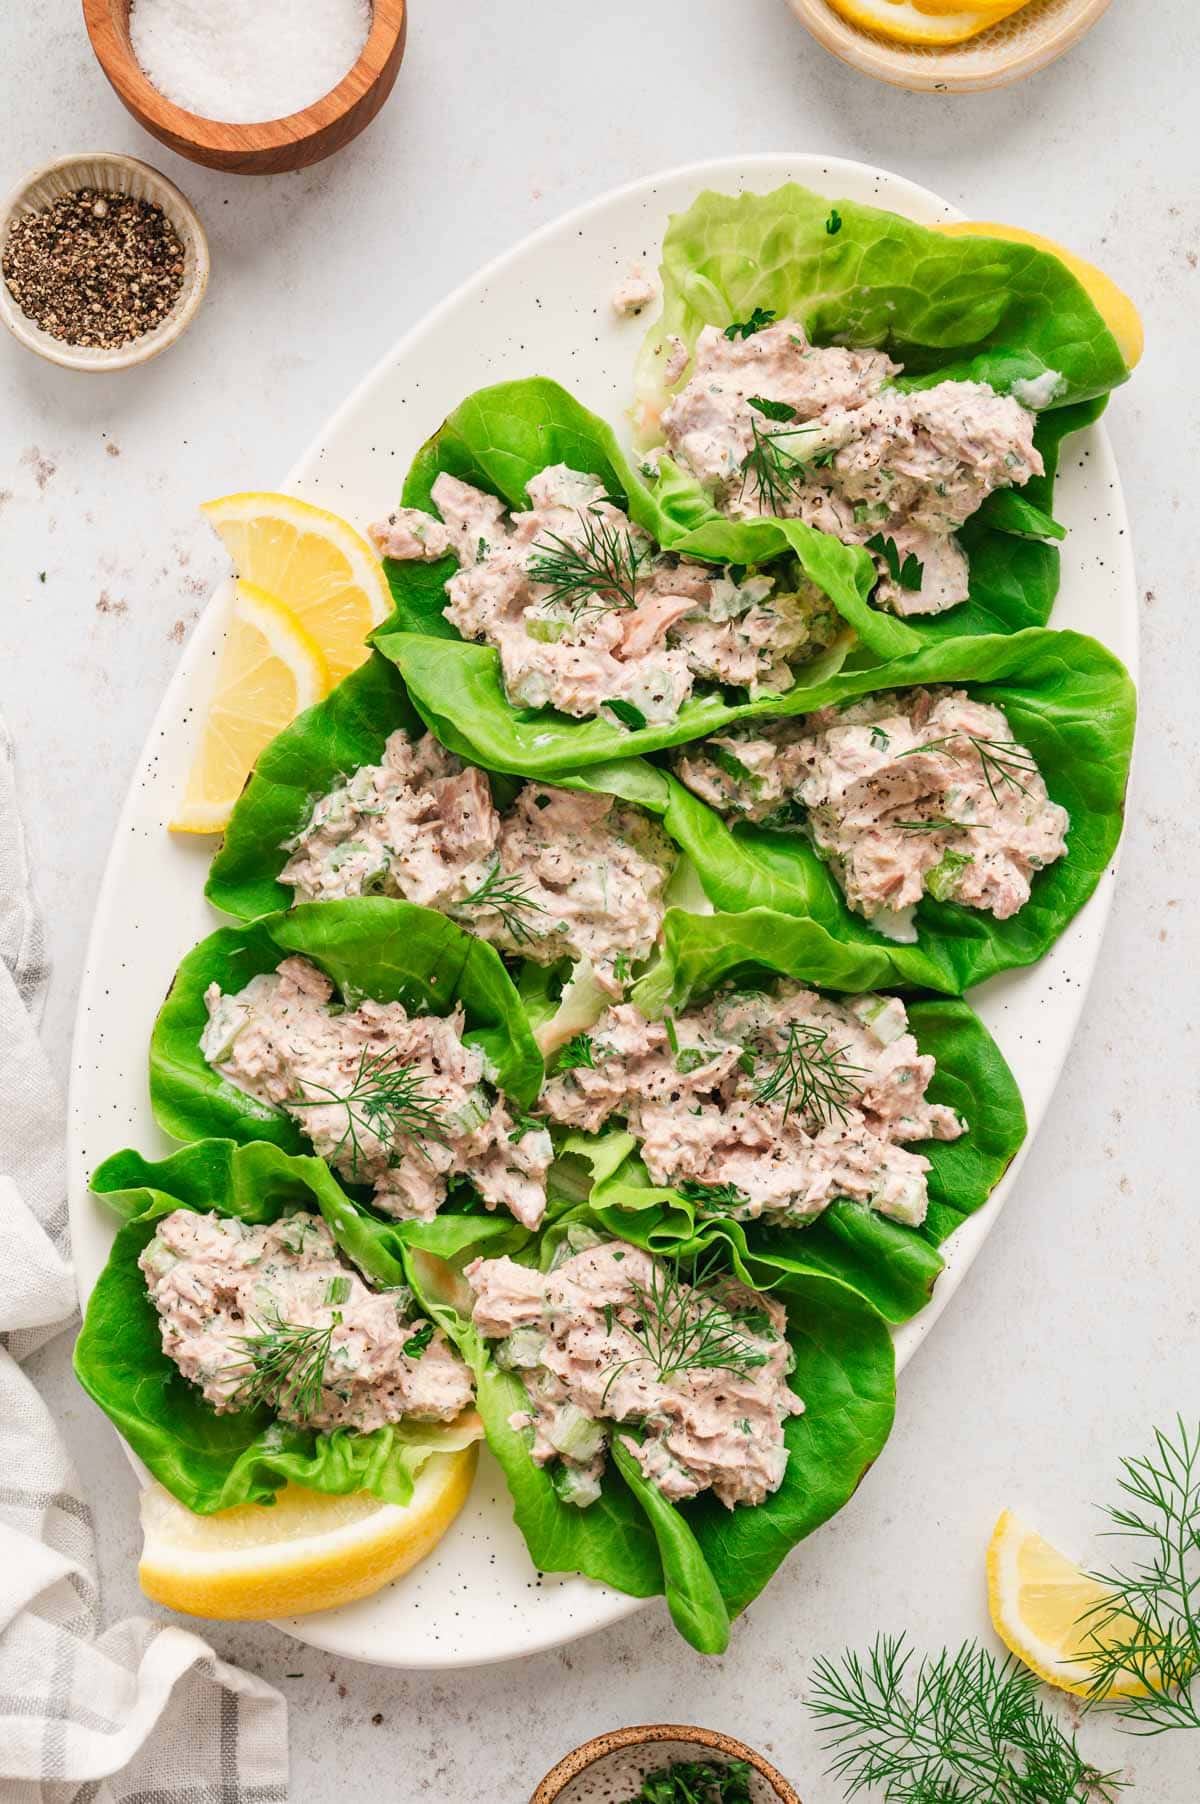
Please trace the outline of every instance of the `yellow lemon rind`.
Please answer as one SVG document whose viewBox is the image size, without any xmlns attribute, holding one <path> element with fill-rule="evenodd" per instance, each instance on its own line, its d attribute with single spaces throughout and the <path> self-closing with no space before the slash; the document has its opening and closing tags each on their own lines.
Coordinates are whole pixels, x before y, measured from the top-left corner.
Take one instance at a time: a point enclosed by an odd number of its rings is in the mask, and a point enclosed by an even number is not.
<svg viewBox="0 0 1200 1804">
<path fill-rule="evenodd" d="M 203 1554 L 148 1543 L 138 1570 L 142 1589 L 151 1600 L 183 1614 L 227 1620 L 261 1620 L 326 1611 L 367 1597 L 415 1567 L 442 1540 L 469 1496 L 478 1458 L 478 1444 L 430 1457 L 416 1477 L 413 1500 L 406 1507 L 384 1504 L 350 1531 L 336 1530 L 326 1538 L 315 1534 L 302 1543 L 299 1554 L 291 1542 Z"/>
</svg>

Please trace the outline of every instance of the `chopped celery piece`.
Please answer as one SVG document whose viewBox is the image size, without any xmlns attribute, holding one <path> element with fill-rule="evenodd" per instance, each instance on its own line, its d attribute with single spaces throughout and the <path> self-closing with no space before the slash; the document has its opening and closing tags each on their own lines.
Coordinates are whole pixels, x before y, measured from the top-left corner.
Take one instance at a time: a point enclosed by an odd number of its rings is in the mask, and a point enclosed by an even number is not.
<svg viewBox="0 0 1200 1804">
<path fill-rule="evenodd" d="M 947 850 L 940 862 L 927 872 L 924 879 L 925 890 L 936 900 L 943 901 L 952 899 L 957 891 L 962 870 L 974 861 L 970 855 L 951 850 Z"/>
<path fill-rule="evenodd" d="M 532 1327 L 517 1328 L 495 1346 L 493 1356 L 498 1367 L 504 1370 L 524 1370 L 536 1367 L 546 1338 L 540 1330 Z"/>
<path fill-rule="evenodd" d="M 546 1429 L 546 1437 L 561 1455 L 577 1463 L 586 1463 L 602 1451 L 606 1443 L 605 1431 L 602 1425 L 569 1401 L 559 1407 L 552 1422 Z"/>
</svg>

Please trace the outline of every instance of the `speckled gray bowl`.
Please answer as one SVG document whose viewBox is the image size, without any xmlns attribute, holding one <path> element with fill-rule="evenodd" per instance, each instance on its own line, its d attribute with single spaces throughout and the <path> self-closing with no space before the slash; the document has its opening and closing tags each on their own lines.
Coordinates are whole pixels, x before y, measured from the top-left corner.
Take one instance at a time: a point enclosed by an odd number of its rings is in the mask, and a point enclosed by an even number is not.
<svg viewBox="0 0 1200 1804">
<path fill-rule="evenodd" d="M 720 1762 L 744 1760 L 752 1769 L 750 1788 L 753 1804 L 802 1804 L 798 1794 L 776 1769 L 758 1753 L 728 1735 L 694 1726 L 665 1724 L 632 1727 L 599 1735 L 566 1756 L 547 1774 L 533 1793 L 529 1804 L 628 1804 L 649 1772 L 675 1762 L 704 1759 Z"/>
</svg>

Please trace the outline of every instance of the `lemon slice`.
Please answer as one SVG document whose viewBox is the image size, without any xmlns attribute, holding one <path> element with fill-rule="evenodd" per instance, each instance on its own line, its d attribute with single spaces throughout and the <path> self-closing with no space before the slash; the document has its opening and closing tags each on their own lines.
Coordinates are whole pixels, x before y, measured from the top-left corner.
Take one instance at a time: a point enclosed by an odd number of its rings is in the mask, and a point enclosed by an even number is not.
<svg viewBox="0 0 1200 1804">
<path fill-rule="evenodd" d="M 369 651 L 363 640 L 392 613 L 390 592 L 380 563 L 367 540 L 339 516 L 287 495 L 259 492 L 232 495 L 204 504 L 201 510 L 223 541 L 239 577 L 267 591 L 289 609 L 320 648 L 334 684 L 364 661 Z"/>
<path fill-rule="evenodd" d="M 1089 1696 L 1090 1666 L 1080 1657 L 1086 1646 L 1097 1646 L 1097 1637 L 1088 1630 L 1087 1612 L 1104 1602 L 1111 1594 L 1007 1510 L 999 1518 L 987 1552 L 987 1574 L 990 1615 L 997 1634 L 1021 1662 L 1049 1684 L 1081 1697 Z M 1146 1687 L 1132 1675 L 1111 1685 L 1106 1697 L 1146 1696 Z M 1105 1634 L 1123 1642 L 1137 1631 L 1132 1618 L 1122 1615 L 1106 1626 Z"/>
<path fill-rule="evenodd" d="M 252 1504 L 206 1516 L 193 1514 L 157 1483 L 142 1493 L 141 1518 L 145 1542 L 138 1574 L 144 1593 L 154 1601 L 185 1614 L 230 1620 L 254 1620 L 324 1611 L 369 1595 L 418 1564 L 444 1536 L 466 1500 L 476 1468 L 478 1447 L 474 1444 L 455 1451 L 431 1455 L 416 1477 L 413 1496 L 406 1506 L 389 1505 L 367 1492 L 336 1496 L 288 1484 L 269 1508 Z"/>
<path fill-rule="evenodd" d="M 1023 229 L 993 222 L 969 221 L 942 225 L 936 228 L 949 236 L 978 235 L 1028 245 L 1056 256 L 1075 276 L 1087 292 L 1116 341 L 1126 366 L 1131 370 L 1139 361 L 1144 351 L 1144 330 L 1141 318 L 1134 303 L 1105 272 L 1046 237 Z"/>
<path fill-rule="evenodd" d="M 934 0 L 829 0 L 834 8 L 851 23 L 898 43 L 938 47 L 965 42 L 1026 5 L 1028 0 L 982 0 L 970 6 L 936 4 Z"/>
<path fill-rule="evenodd" d="M 209 834 L 223 829 L 258 754 L 297 714 L 319 701 L 329 689 L 329 673 L 320 650 L 293 615 L 274 597 L 246 582 L 239 582 L 201 741 L 179 811 L 170 824 L 174 831 Z"/>
</svg>

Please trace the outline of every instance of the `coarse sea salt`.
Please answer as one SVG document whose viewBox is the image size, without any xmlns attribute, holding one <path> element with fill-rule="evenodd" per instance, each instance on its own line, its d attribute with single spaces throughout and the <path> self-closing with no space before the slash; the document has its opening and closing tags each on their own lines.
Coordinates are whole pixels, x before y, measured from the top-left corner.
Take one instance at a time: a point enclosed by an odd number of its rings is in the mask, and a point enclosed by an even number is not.
<svg viewBox="0 0 1200 1804">
<path fill-rule="evenodd" d="M 135 0 L 129 17 L 133 52 L 151 83 L 169 100 L 201 116 L 224 123 L 249 124 L 275 120 L 309 106 L 334 88 L 359 58 L 370 31 L 372 0 Z"/>
</svg>

